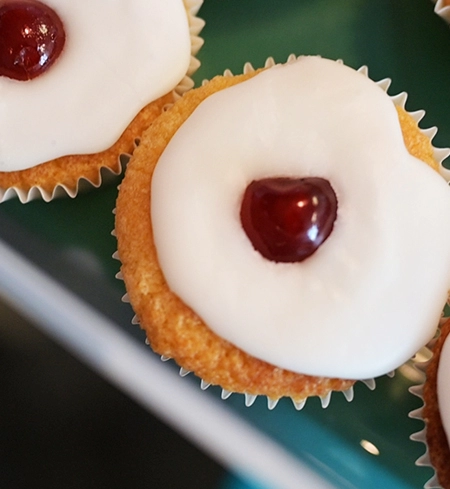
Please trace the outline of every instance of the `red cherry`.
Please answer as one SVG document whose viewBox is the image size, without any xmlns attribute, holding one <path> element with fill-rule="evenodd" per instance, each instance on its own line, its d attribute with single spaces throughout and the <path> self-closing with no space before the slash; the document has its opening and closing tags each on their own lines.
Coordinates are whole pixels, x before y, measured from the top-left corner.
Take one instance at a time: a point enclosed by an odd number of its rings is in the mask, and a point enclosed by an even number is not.
<svg viewBox="0 0 450 489">
<path fill-rule="evenodd" d="M 33 79 L 43 73 L 54 63 L 61 53 L 65 43 L 65 32 L 62 22 L 56 13 L 50 7 L 36 0 L 11 0 L 2 3 L 0 7 L 0 75 L 22 81 Z"/>
<path fill-rule="evenodd" d="M 242 202 L 240 215 L 243 228 L 254 247 L 258 251 L 267 259 L 277 262 L 299 262 L 312 255 L 331 233 L 337 213 L 337 200 L 335 192 L 327 180 L 317 177 L 303 178 L 299 179 L 280 177 L 252 181 L 245 190 Z"/>
</svg>

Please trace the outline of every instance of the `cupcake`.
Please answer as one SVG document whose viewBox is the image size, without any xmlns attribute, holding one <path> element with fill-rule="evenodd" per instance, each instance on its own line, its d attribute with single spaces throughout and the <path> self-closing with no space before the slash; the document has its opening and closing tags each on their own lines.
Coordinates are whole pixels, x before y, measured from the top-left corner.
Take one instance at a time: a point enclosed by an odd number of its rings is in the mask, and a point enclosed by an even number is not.
<svg viewBox="0 0 450 489">
<path fill-rule="evenodd" d="M 450 22 L 450 1 L 448 0 L 433 0 L 435 1 L 435 5 L 434 9 L 435 13 L 444 19 L 445 21 Z"/>
<path fill-rule="evenodd" d="M 93 0 L 80 8 L 77 4 L 61 0 L 11 0 L 0 5 L 0 28 L 2 32 L 0 43 L 0 88 L 2 95 L 2 109 L 0 117 L 0 202 L 17 195 L 23 203 L 38 197 L 47 201 L 60 194 L 76 195 L 80 185 L 99 186 L 107 175 L 121 173 L 124 159 L 120 160 L 118 155 L 130 153 L 141 134 L 163 110 L 193 84 L 189 77 L 199 65 L 194 56 L 201 45 L 198 35 L 204 23 L 195 17 L 202 0 L 166 0 L 162 9 L 159 0 L 125 0 L 115 3 Z"/>
<path fill-rule="evenodd" d="M 118 242 L 118 256 L 129 299 L 154 351 L 200 377 L 203 385 L 221 385 L 225 396 L 232 391 L 245 394 L 248 405 L 259 395 L 267 396 L 272 406 L 280 397 L 290 397 L 298 408 L 311 396 L 318 396 L 328 402 L 331 391 L 342 391 L 350 398 L 354 381 L 373 378 L 392 371 L 415 354 L 434 335 L 450 285 L 450 193 L 441 161 L 448 153 L 431 147 L 434 130 L 422 132 L 417 125 L 424 112 L 408 113 L 404 108 L 406 93 L 392 98 L 385 93 L 390 81 L 372 82 L 364 70 L 356 71 L 338 62 L 308 55 L 276 66 L 270 59 L 263 70 L 254 70 L 248 64 L 243 75 L 216 77 L 199 88 L 189 91 L 147 130 L 130 161 L 117 199 L 115 232 Z"/>
<path fill-rule="evenodd" d="M 425 455 L 419 459 L 418 465 L 432 466 L 435 471 L 434 477 L 425 486 L 429 488 L 437 488 L 450 489 L 450 483 L 450 405 L 449 386 L 450 364 L 450 318 L 441 327 L 439 336 L 432 346 L 432 358 L 426 365 L 425 369 L 426 379 L 424 384 L 417 389 L 411 390 L 424 400 L 424 407 L 412 413 L 412 417 L 424 420 L 425 424 L 425 429 L 414 436 L 413 439 L 424 442 L 427 448 Z"/>
</svg>

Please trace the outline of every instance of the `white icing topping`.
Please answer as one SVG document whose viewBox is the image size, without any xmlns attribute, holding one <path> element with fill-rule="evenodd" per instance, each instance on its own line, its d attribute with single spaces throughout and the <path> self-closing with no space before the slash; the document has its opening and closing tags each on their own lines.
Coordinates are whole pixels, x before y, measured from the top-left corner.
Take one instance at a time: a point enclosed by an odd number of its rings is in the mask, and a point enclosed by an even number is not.
<svg viewBox="0 0 450 489">
<path fill-rule="evenodd" d="M 395 108 L 389 97 L 372 80 L 341 64 L 316 57 L 304 57 L 294 63 L 273 67 L 250 80 L 212 95 L 197 108 L 168 144 L 155 170 L 152 183 L 152 219 L 159 262 L 170 288 L 205 321 L 213 331 L 253 356 L 283 368 L 311 375 L 359 379 L 381 375 L 401 365 L 432 337 L 450 286 L 450 191 L 442 176 L 409 154 L 405 148 Z M 240 200 L 247 185 L 254 179 L 277 176 L 305 177 L 317 176 L 329 179 L 338 197 L 338 216 L 329 239 L 307 260 L 294 264 L 275 263 L 263 258 L 253 247 L 242 228 L 239 216 Z"/>
<path fill-rule="evenodd" d="M 437 391 L 440 415 L 443 426 L 447 436 L 448 443 L 450 444 L 450 366 L 450 336 L 448 336 L 441 351 L 439 361 L 437 383 Z"/>
<path fill-rule="evenodd" d="M 135 115 L 147 104 L 173 89 L 186 73 L 190 62 L 190 40 L 187 14 L 182 0 L 90 0 L 81 4 L 65 0 L 43 0 L 61 17 L 66 33 L 66 42 L 62 55 L 48 71 L 31 81 L 21 82 L 0 76 L 0 172 L 24 169 L 63 155 L 95 153 L 106 149 L 115 143 Z"/>
</svg>

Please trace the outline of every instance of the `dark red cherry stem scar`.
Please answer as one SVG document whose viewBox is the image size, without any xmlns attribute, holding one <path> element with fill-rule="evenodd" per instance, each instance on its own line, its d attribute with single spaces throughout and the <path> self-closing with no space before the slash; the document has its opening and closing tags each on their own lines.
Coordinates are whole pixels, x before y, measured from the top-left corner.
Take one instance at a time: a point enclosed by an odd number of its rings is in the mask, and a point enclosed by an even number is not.
<svg viewBox="0 0 450 489">
<path fill-rule="evenodd" d="M 282 177 L 253 180 L 245 190 L 242 202 L 240 215 L 243 228 L 254 247 L 258 251 L 267 259 L 277 262 L 300 262 L 313 254 L 331 233 L 337 214 L 337 200 L 336 195 L 328 180 L 317 177 L 304 178 L 298 179 Z"/>
<path fill-rule="evenodd" d="M 65 32 L 61 19 L 50 7 L 36 0 L 0 0 L 0 75 L 22 81 L 33 79 L 47 70 L 56 60 L 62 52 L 65 42 Z"/>
</svg>

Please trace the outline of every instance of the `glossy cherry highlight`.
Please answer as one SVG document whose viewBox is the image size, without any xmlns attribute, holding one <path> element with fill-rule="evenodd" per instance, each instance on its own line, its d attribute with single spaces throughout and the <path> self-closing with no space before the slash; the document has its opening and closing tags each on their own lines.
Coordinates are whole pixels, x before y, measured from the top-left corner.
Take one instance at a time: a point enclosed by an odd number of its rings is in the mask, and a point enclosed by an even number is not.
<svg viewBox="0 0 450 489">
<path fill-rule="evenodd" d="M 65 31 L 62 21 L 53 9 L 36 0 L 9 0 L 0 3 L 0 75 L 21 81 L 30 80 L 42 74 L 57 60 L 63 49 L 65 42 Z"/>
<path fill-rule="evenodd" d="M 277 262 L 299 262 L 311 256 L 328 237 L 332 231 L 337 214 L 337 200 L 336 195 L 328 180 L 317 177 L 299 178 L 276 177 L 252 181 L 245 190 L 241 205 L 240 217 L 243 228 L 254 247 L 258 251 L 267 259 Z"/>
</svg>

